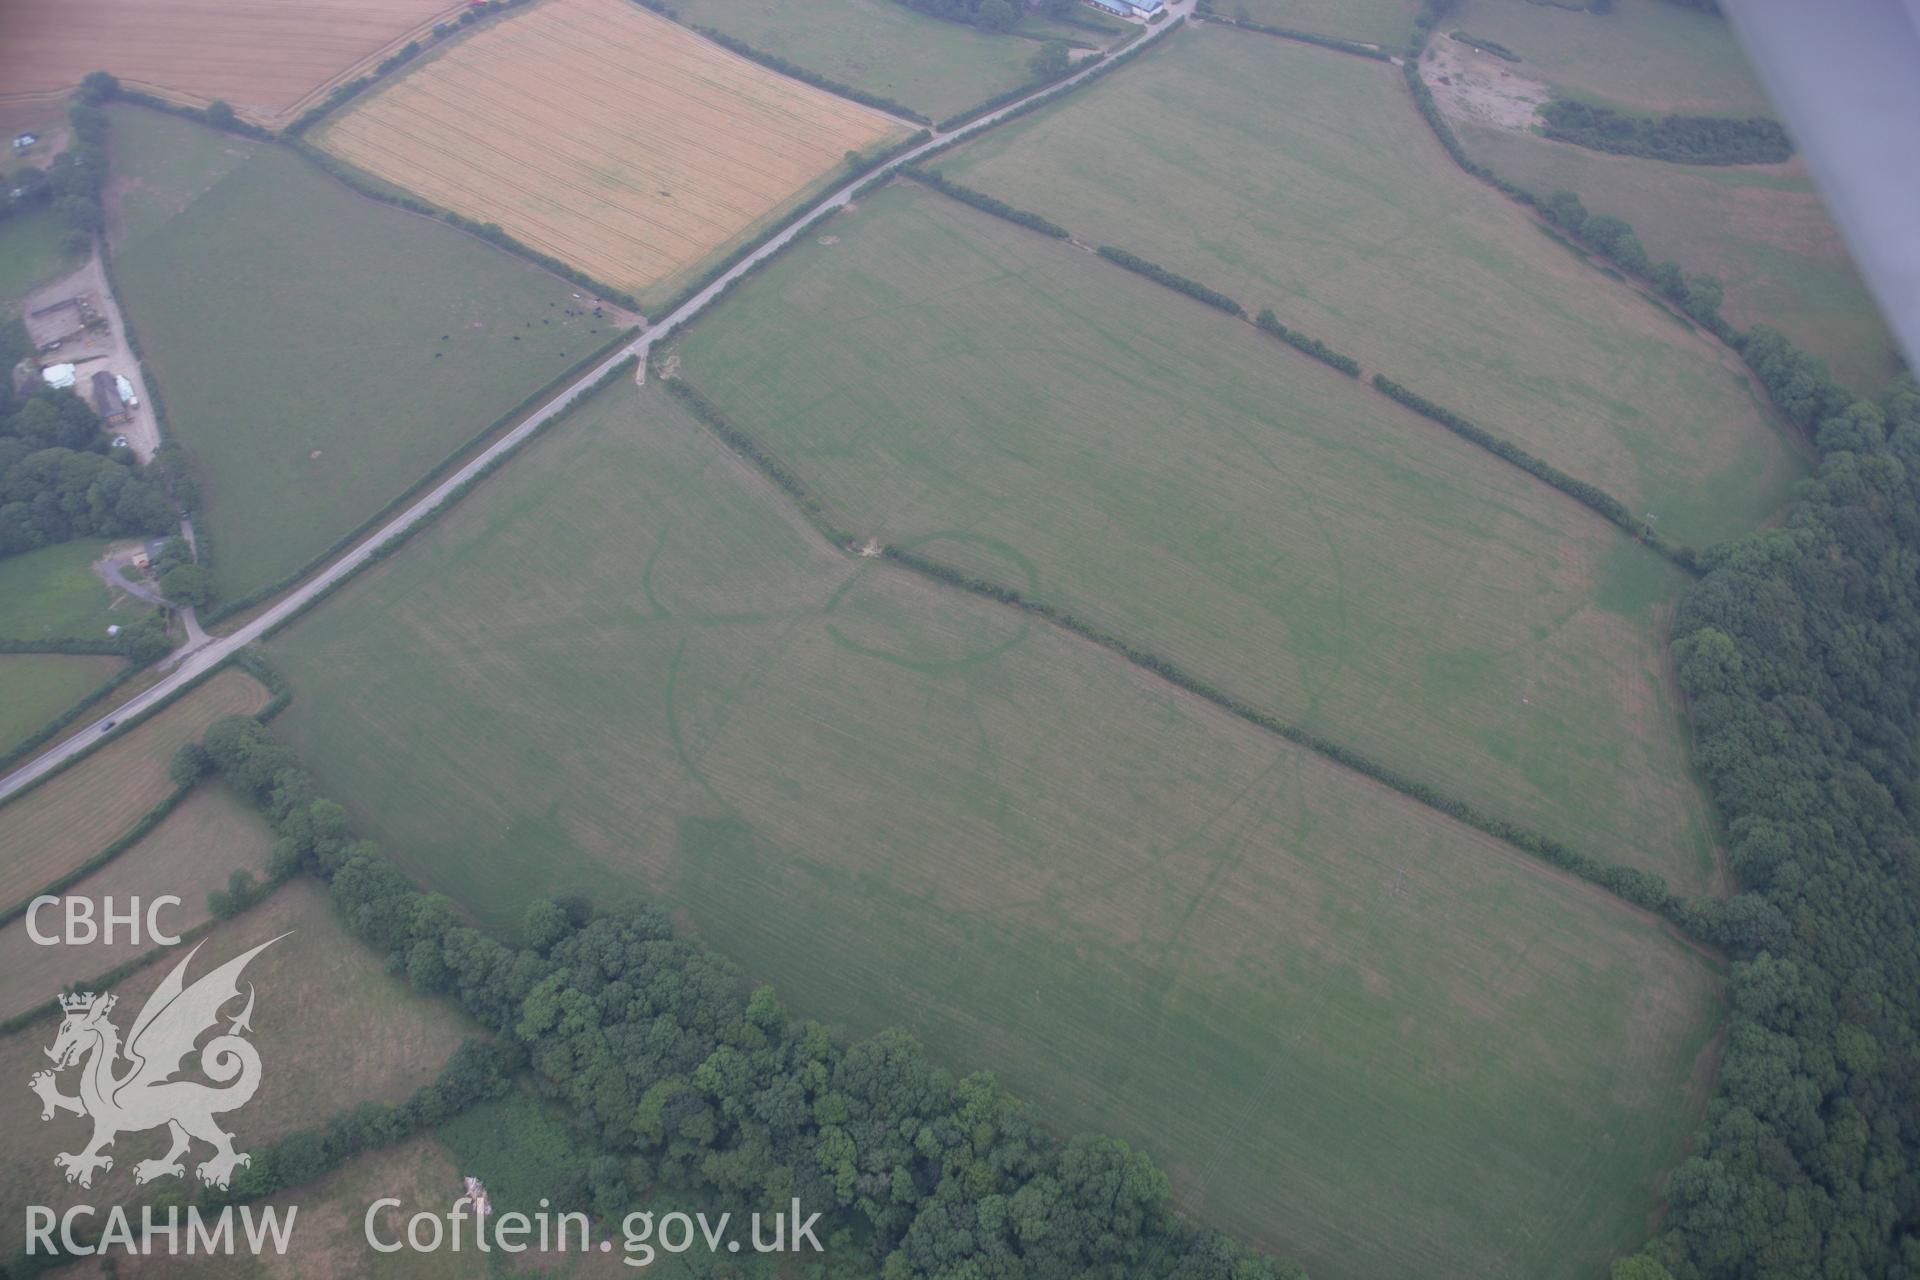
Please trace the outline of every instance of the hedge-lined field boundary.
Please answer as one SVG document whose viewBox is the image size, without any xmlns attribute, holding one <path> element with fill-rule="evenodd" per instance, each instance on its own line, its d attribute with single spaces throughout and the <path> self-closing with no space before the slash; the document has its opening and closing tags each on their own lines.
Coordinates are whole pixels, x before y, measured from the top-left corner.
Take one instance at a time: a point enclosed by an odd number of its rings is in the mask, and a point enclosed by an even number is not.
<svg viewBox="0 0 1920 1280">
<path fill-rule="evenodd" d="M 1372 379 L 1373 386 L 1388 397 L 1588 507 L 1689 574 L 1699 573 L 1698 557 L 1692 548 L 1670 542 L 1632 514 L 1625 504 L 1600 487 L 1571 476 L 1509 441 L 1377 372 Z"/>
<path fill-rule="evenodd" d="M 4 774 L 80 718 L 91 708 L 143 671 L 146 667 L 129 661 L 123 668 L 13 747 L 0 755 L 0 776 Z"/>
<path fill-rule="evenodd" d="M 992 215 L 1056 239 L 1070 239 L 1070 233 L 1067 229 L 1038 214 L 1016 207 L 987 194 L 951 181 L 937 171 L 910 164 L 900 167 L 898 173 L 952 198 Z"/>
<path fill-rule="evenodd" d="M 791 216 L 767 228 L 763 233 L 740 245 L 682 289 L 667 302 L 654 309 L 653 315 L 664 318 L 671 315 L 742 262 L 787 230 L 812 205 L 806 205 Z M 933 133 L 923 129 L 894 145 L 866 159 L 857 167 L 852 167 L 821 194 L 827 195 L 840 186 L 885 166 L 901 155 L 931 140 Z"/>
<path fill-rule="evenodd" d="M 1228 17 L 1216 11 L 1210 0 L 1200 0 L 1196 11 L 1210 23 L 1327 48 L 1331 50 L 1383 62 L 1391 62 L 1393 55 L 1388 50 L 1371 45 L 1318 33 L 1260 23 L 1247 19 Z"/>
<path fill-rule="evenodd" d="M 929 579 L 1032 615 L 1099 646 L 1232 715 L 1388 787 L 1439 812 L 1599 886 L 1637 906 L 1672 916 L 1682 910 L 1660 876 L 1583 854 L 1558 841 L 1492 814 L 1389 768 L 1330 739 L 1314 734 L 1253 706 L 1203 680 L 1161 656 L 1112 635 L 1059 608 L 898 546 L 882 547 L 882 556 Z M 698 390 L 677 377 L 663 380 L 668 389 L 718 438 L 797 504 L 814 528 L 842 553 L 853 553 L 857 538 L 836 524 L 826 505 L 807 485 L 749 433 L 734 424 Z"/>
<path fill-rule="evenodd" d="M 1671 894 L 1661 876 L 1583 854 L 1556 840 L 1499 817 L 1379 763 L 1335 741 L 1303 729 L 1248 704 L 1188 672 L 1164 658 L 1093 627 L 1073 615 L 1000 584 L 972 576 L 908 550 L 886 546 L 881 555 L 928 578 L 1036 616 L 1113 653 L 1235 717 L 1383 785 L 1438 812 L 1594 884 L 1639 907 L 1670 916 L 1681 910 L 1681 900 Z"/>
<path fill-rule="evenodd" d="M 580 373 L 607 357 L 611 352 L 635 340 L 641 330 L 633 328 L 618 331 L 614 337 L 568 367 L 433 466 L 387 504 L 294 571 L 221 605 L 201 620 L 207 626 L 267 602 L 309 576 L 374 530 L 437 482 L 465 456 L 482 446 L 488 439 L 539 406 Z"/>
<path fill-rule="evenodd" d="M 1246 317 L 1245 309 L 1237 300 L 1222 292 L 1166 269 L 1142 257 L 1119 247 L 1102 245 L 1096 251 L 1099 256 L 1121 267 L 1210 306 L 1242 319 Z"/>
<path fill-rule="evenodd" d="M 1360 377 L 1361 367 L 1358 361 L 1335 350 L 1321 340 L 1297 330 L 1290 329 L 1280 323 L 1271 309 L 1263 309 L 1254 320 L 1256 327 L 1285 342 L 1311 357 L 1353 378 Z"/>
</svg>

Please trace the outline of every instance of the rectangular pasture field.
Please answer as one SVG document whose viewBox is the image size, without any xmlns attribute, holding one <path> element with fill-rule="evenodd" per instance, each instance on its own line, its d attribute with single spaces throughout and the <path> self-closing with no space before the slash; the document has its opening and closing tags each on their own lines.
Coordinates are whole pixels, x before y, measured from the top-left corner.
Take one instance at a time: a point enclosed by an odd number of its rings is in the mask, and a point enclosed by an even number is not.
<svg viewBox="0 0 1920 1280">
<path fill-rule="evenodd" d="M 107 626 L 132 621 L 138 614 L 130 597 L 112 590 L 89 570 L 91 562 L 105 552 L 111 542 L 103 537 L 74 540 L 0 558 L 0 639 L 31 641 L 70 639 L 105 639 Z"/>
<path fill-rule="evenodd" d="M 777 219 L 846 169 L 845 156 L 905 137 L 910 127 L 892 117 L 779 75 L 626 0 L 550 0 L 458 41 L 326 123 L 315 140 L 329 152 L 386 181 L 479 221 L 497 223 L 519 240 L 653 304 L 668 298 L 707 262 Z"/>
<path fill-rule="evenodd" d="M 131 244 L 116 249 L 115 274 L 123 305 L 144 346 L 147 376 L 158 387 L 203 491 L 198 525 L 210 534 L 213 573 L 229 600 L 296 571 L 389 503 L 564 369 L 611 339 L 630 318 L 613 307 L 597 318 L 571 282 L 454 228 L 359 196 L 286 148 L 223 138 L 205 127 L 133 106 L 111 110 L 114 156 L 137 147 L 141 187 L 124 193 Z M 139 202 L 149 187 L 184 202 L 184 208 Z"/>
<path fill-rule="evenodd" d="M 859 1033 L 904 1024 L 956 1070 L 988 1065 L 1059 1128 L 1114 1131 L 1153 1153 L 1198 1217 L 1305 1259 L 1319 1277 L 1584 1277 L 1640 1238 L 1654 1180 L 1696 1107 L 1688 1076 L 1717 1019 L 1713 977 L 1697 956 L 1615 901 L 1177 691 L 1092 645 L 878 561 L 845 558 L 820 542 L 785 499 L 655 387 L 605 390 L 494 480 L 270 644 L 298 695 L 277 726 L 406 871 L 499 923 L 539 892 L 649 893 L 759 981 L 777 978 L 787 1006 Z M 1375 1230 L 1381 1199 L 1404 1211 L 1405 1230 Z"/>
<path fill-rule="evenodd" d="M 442 0 L 101 0 L 12 0 L 0 8 L 0 83 L 7 97 L 52 97 L 74 87 L 90 72 L 104 69 L 134 86 L 191 106 L 223 99 L 249 120 L 268 126 L 281 124 L 319 97 L 320 91 L 443 18 L 456 16 L 464 6 Z"/>
<path fill-rule="evenodd" d="M 20 902 L 96 855 L 131 828 L 173 790 L 167 768 L 177 748 L 197 738 L 214 721 L 230 714 L 251 714 L 269 701 L 268 691 L 245 672 L 229 669 L 214 676 L 132 729 L 0 807 L 0 906 Z"/>
<path fill-rule="evenodd" d="M 343 929 L 323 885 L 301 876 L 276 889 L 267 899 L 210 931 L 186 976 L 189 980 L 259 944 L 284 934 L 249 964 L 243 978 L 257 990 L 252 1037 L 263 1064 L 259 1089 L 245 1109 L 221 1118 L 241 1151 L 255 1150 L 293 1129 L 321 1125 L 335 1113 L 363 1101 L 398 1102 L 434 1079 L 460 1041 L 482 1031 L 450 1002 L 416 993 L 375 952 Z M 115 1142 L 113 1169 L 98 1173 L 90 1190 L 66 1183 L 52 1161 L 54 1152 L 77 1150 L 91 1129 L 86 1119 L 63 1113 L 43 1123 L 39 1098 L 24 1086 L 29 1076 L 48 1065 L 42 1050 L 53 1041 L 59 1019 L 48 1014 L 0 1038 L 0 1072 L 20 1085 L 0 1092 L 0 1123 L 22 1139 L 0 1146 L 0 1201 L 15 1206 L 38 1202 L 60 1210 L 73 1203 L 112 1204 L 195 1186 L 191 1162 L 184 1185 L 167 1178 L 136 1189 L 132 1169 L 137 1160 L 165 1153 L 167 1137 L 163 1129 L 125 1133 Z M 167 953 L 107 989 L 120 1000 L 113 1020 L 125 1032 L 153 988 L 187 953 L 183 946 Z M 12 1257 L 22 1244 L 23 1215 L 15 1212 L 0 1223 L 0 1255 Z M 75 1090 L 71 1073 L 60 1082 L 64 1093 Z M 208 1148 L 197 1143 L 192 1161 L 204 1159 Z"/>
<path fill-rule="evenodd" d="M 1663 635 L 1682 575 L 1571 500 L 1248 326 L 1080 252 L 917 187 L 897 183 L 830 226 L 838 242 L 805 244 L 772 263 L 676 344 L 683 374 L 817 493 L 842 526 L 1038 598 L 1127 643 L 1154 653 L 1249 705 L 1324 736 L 1417 780 L 1597 856 L 1656 872 L 1680 889 L 1705 890 L 1716 881 L 1707 806 L 1690 779 Z M 983 538 L 1015 548 L 1018 558 L 980 552 Z"/>
<path fill-rule="evenodd" d="M 159 918 L 163 928 L 178 935 L 210 919 L 207 894 L 226 887 L 232 871 L 246 870 L 263 880 L 274 838 L 261 817 L 216 780 L 204 782 L 140 840 L 62 894 L 100 900 L 110 896 L 123 906 L 131 896 L 146 901 L 160 895 L 174 895 L 182 901 Z M 137 942 L 41 945 L 29 936 L 24 916 L 0 926 L 0 971 L 8 975 L 7 989 L 0 997 L 0 1021 L 47 1001 L 49 993 L 93 978 L 143 954 L 155 944 L 143 937 Z M 38 921 L 42 932 L 57 931 L 52 914 Z"/>
<path fill-rule="evenodd" d="M 1115 244 L 1237 297 L 1251 312 L 1270 306 L 1285 325 L 1306 332 L 1618 498 L 1672 539 L 1704 544 L 1745 531 L 1774 514 L 1805 463 L 1748 384 L 1739 358 L 1704 336 L 1690 335 L 1631 291 L 1549 242 L 1524 211 L 1455 167 L 1412 106 L 1398 68 L 1278 39 L 1205 26 L 1179 34 L 1117 75 L 966 146 L 941 161 L 955 179 L 1057 221 L 1088 242 Z"/>
</svg>

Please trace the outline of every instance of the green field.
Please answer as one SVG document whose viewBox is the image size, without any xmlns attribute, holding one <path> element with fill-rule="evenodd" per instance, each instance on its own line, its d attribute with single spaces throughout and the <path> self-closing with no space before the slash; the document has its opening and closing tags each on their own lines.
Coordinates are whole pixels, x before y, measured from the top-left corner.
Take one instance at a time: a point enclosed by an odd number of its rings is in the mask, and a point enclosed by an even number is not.
<svg viewBox="0 0 1920 1280">
<path fill-rule="evenodd" d="M 111 591 L 88 567 L 110 546 L 107 539 L 91 538 L 68 541 L 21 554 L 0 557 L 0 639 L 41 641 L 70 638 L 105 639 L 107 627 L 137 619 L 146 608 L 130 597 Z"/>
<path fill-rule="evenodd" d="M 1414 0 L 1213 0 L 1214 10 L 1223 17 L 1240 18 L 1272 26 L 1318 33 L 1400 49 L 1405 46 L 1413 31 L 1413 21 L 1421 6 Z"/>
<path fill-rule="evenodd" d="M 1681 541 L 1708 542 L 1748 529 L 1775 511 L 1802 465 L 1749 389 L 1736 357 L 1595 271 L 1531 226 L 1526 214 L 1457 169 L 1418 120 L 1397 69 L 1283 40 L 1204 28 L 1181 33 L 1116 76 L 967 146 L 942 163 L 957 179 L 1064 224 L 1087 242 L 1116 244 L 1237 296 L 1251 310 L 1271 306 L 1282 319 L 1611 492 Z"/>
<path fill-rule="evenodd" d="M 270 644 L 297 694 L 278 726 L 409 873 L 503 923 L 540 891 L 648 892 L 798 1010 L 860 1033 L 901 1023 L 959 1069 L 988 1065 L 1064 1131 L 1098 1127 L 1143 1144 L 1170 1171 L 1182 1200 L 1209 1220 L 1309 1261 L 1320 1280 L 1436 1275 L 1584 1277 L 1640 1238 L 1654 1181 L 1696 1113 L 1689 1076 L 1717 1018 L 1712 976 L 1694 954 L 1613 900 L 1184 695 L 1100 650 L 1003 608 L 824 546 L 783 499 L 656 389 L 607 391 L 447 515 Z M 1396 1230 L 1378 1230 L 1380 1203 L 1395 1205 Z"/>
<path fill-rule="evenodd" d="M 237 596 L 296 570 L 370 516 L 557 373 L 613 336 L 612 321 L 563 314 L 575 296 L 566 282 L 450 227 L 361 198 L 282 148 L 222 140 L 221 160 L 233 146 L 251 146 L 254 153 L 199 192 L 181 212 L 133 239 L 114 262 L 122 302 L 140 334 L 150 379 L 158 380 L 173 431 L 188 450 L 205 492 L 198 527 L 211 534 L 215 575 L 224 593 Z M 209 158 L 206 129 L 130 108 L 114 111 L 116 156 L 128 137 L 155 151 L 178 145 L 182 160 L 147 159 L 151 168 L 172 173 Z"/>
<path fill-rule="evenodd" d="M 0 313 L 9 312 L 22 297 L 36 286 L 55 277 L 61 270 L 79 265 L 82 256 L 69 253 L 63 245 L 66 230 L 49 205 L 21 214 L 0 220 Z"/>
<path fill-rule="evenodd" d="M 1018 35 L 993 35 L 915 12 L 894 0 L 810 0 L 802 6 L 778 0 L 677 0 L 674 6 L 683 23 L 709 26 L 823 76 L 909 106 L 937 121 L 1029 81 L 1029 65 L 1040 44 Z M 1099 33 L 1072 28 L 1074 39 L 1098 43 Z"/>
<path fill-rule="evenodd" d="M 1607 154 L 1491 126 L 1468 124 L 1457 129 L 1471 154 L 1503 176 L 1544 193 L 1566 188 L 1581 196 L 1594 211 L 1614 214 L 1629 220 L 1654 260 L 1674 259 L 1690 272 L 1717 275 L 1727 287 L 1721 313 L 1741 328 L 1761 321 L 1783 331 L 1797 344 L 1826 360 L 1837 377 L 1861 394 L 1875 394 L 1900 370 L 1900 359 L 1892 337 L 1800 160 L 1781 166 L 1681 166 L 1653 160 Z"/>
<path fill-rule="evenodd" d="M 1547 81 L 1568 96 L 1627 109 L 1694 114 L 1772 115 L 1772 108 L 1725 19 L 1664 0 L 1617 0 L 1613 12 L 1603 15 L 1526 0 L 1467 0 L 1446 17 L 1446 30 L 1464 28 L 1470 34 L 1499 41 L 1523 59 L 1518 73 Z"/>
<path fill-rule="evenodd" d="M 0 655 L 0 753 L 9 750 L 100 686 L 123 662 L 115 657 L 91 657 L 50 654 Z"/>
<path fill-rule="evenodd" d="M 809 244 L 774 263 L 680 345 L 683 373 L 816 489 L 844 526 L 1031 593 L 1256 705 L 1583 850 L 1650 869 L 1689 889 L 1709 886 L 1713 865 L 1703 806 L 1687 777 L 1683 735 L 1662 652 L 1666 606 L 1680 575 L 1576 504 L 1252 329 L 1066 246 L 904 185 L 880 193 L 835 226 L 836 245 Z"/>
</svg>

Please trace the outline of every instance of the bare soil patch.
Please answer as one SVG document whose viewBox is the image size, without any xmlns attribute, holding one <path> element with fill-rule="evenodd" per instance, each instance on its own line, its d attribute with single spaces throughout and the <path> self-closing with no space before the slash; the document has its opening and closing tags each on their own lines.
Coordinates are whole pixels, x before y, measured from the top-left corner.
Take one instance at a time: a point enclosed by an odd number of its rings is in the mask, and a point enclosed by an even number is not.
<svg viewBox="0 0 1920 1280">
<path fill-rule="evenodd" d="M 1431 40 L 1422 67 L 1423 77 L 1444 112 L 1457 121 L 1488 124 L 1502 128 L 1525 131 L 1532 126 L 1538 109 L 1554 96 L 1551 87 L 1513 69 L 1513 64 L 1445 37 Z"/>
</svg>

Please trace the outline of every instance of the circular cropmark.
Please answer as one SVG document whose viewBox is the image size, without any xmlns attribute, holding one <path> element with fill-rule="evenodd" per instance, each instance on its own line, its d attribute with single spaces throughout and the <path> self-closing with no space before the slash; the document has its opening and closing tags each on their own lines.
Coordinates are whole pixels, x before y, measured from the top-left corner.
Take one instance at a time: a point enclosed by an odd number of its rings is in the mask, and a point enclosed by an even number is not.
<svg viewBox="0 0 1920 1280">
<path fill-rule="evenodd" d="M 838 645 L 860 654 L 926 673 L 947 670 L 992 660 L 1025 640 L 1033 620 L 1015 607 L 988 600 L 962 583 L 943 583 L 879 570 L 883 560 L 869 561 L 830 597 L 824 609 L 828 634 Z M 926 534 L 892 546 L 978 583 L 1013 590 L 1031 599 L 1038 586 L 1038 573 L 1031 561 L 1003 541 L 981 535 L 953 531 Z"/>
</svg>

